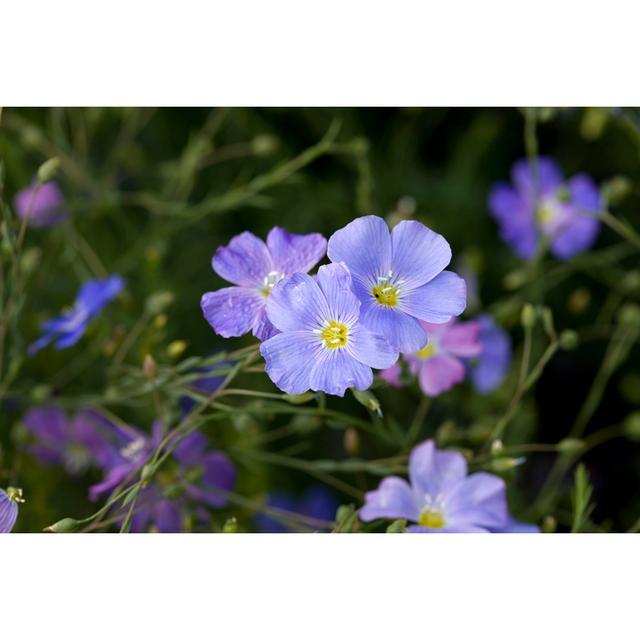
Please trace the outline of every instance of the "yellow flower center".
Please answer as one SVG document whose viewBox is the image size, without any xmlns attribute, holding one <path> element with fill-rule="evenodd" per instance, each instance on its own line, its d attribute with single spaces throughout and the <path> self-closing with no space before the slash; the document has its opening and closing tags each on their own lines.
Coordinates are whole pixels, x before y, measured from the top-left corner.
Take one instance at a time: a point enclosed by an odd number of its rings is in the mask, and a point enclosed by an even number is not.
<svg viewBox="0 0 640 640">
<path fill-rule="evenodd" d="M 436 347 L 433 343 L 429 343 L 424 347 L 418 351 L 414 354 L 417 358 L 425 360 L 434 356 L 438 352 Z"/>
<path fill-rule="evenodd" d="M 536 215 L 537 220 L 540 225 L 545 225 L 551 223 L 554 219 L 556 215 L 556 211 L 552 207 L 548 205 L 542 205 L 537 208 Z"/>
<path fill-rule="evenodd" d="M 441 512 L 427 506 L 420 514 L 418 522 L 421 526 L 434 529 L 439 529 L 444 527 L 446 525 L 443 514 Z"/>
<path fill-rule="evenodd" d="M 333 349 L 343 347 L 347 344 L 348 336 L 348 329 L 346 325 L 331 320 L 320 332 L 320 336 L 323 341 L 326 348 Z"/>
<path fill-rule="evenodd" d="M 280 280 L 284 278 L 284 274 L 277 271 L 273 271 L 263 278 L 261 292 L 264 297 L 268 297 L 271 292 L 273 288 Z"/>
<path fill-rule="evenodd" d="M 383 305 L 393 307 L 397 305 L 398 301 L 398 288 L 386 282 L 381 282 L 372 288 L 372 293 L 377 302 Z"/>
</svg>

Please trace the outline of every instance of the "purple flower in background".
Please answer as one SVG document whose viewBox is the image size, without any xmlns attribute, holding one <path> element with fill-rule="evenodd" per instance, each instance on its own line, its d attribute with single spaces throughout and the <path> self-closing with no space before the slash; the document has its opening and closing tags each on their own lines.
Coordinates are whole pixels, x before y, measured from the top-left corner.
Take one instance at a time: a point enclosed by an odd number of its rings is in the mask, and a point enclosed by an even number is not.
<svg viewBox="0 0 640 640">
<path fill-rule="evenodd" d="M 213 270 L 221 277 L 237 286 L 229 287 L 203 294 L 201 301 L 201 308 L 206 319 L 216 332 L 225 338 L 242 336 L 252 330 L 254 336 L 265 341 L 277 332 L 266 317 L 265 304 L 274 286 L 285 277 L 297 272 L 307 273 L 324 255 L 326 250 L 326 240 L 318 233 L 302 235 L 292 234 L 279 227 L 274 227 L 268 234 L 266 243 L 251 233 L 246 231 L 232 239 L 229 244 L 218 249 L 212 259 Z"/>
<path fill-rule="evenodd" d="M 225 375 L 217 375 L 204 375 L 190 383 L 190 388 L 197 392 L 207 395 L 211 395 L 220 385 L 225 380 Z M 180 407 L 184 413 L 189 413 L 195 405 L 195 401 L 190 396 L 182 396 L 179 401 Z M 209 368 L 200 369 L 196 370 L 196 373 L 206 374 L 214 370 L 218 367 L 228 366 L 231 363 L 223 361 Z"/>
<path fill-rule="evenodd" d="M 262 343 L 260 350 L 266 362 L 265 372 L 280 389 L 291 394 L 300 394 L 310 389 L 340 396 L 351 386 L 364 391 L 371 385 L 373 378 L 371 367 L 382 369 L 389 367 L 397 360 L 398 354 L 383 337 L 373 333 L 359 323 L 360 303 L 351 289 L 351 278 L 346 268 L 338 263 L 321 267 L 316 278 L 300 273 L 291 275 L 276 286 L 267 301 L 268 319 L 280 333 Z"/>
<path fill-rule="evenodd" d="M 97 414 L 87 410 L 81 411 L 72 418 L 68 417 L 64 411 L 57 407 L 47 407 L 30 409 L 23 419 L 24 426 L 34 438 L 35 442 L 27 447 L 27 451 L 43 463 L 63 467 L 67 473 L 74 475 L 83 472 L 90 466 L 95 464 L 102 468 L 107 466 L 117 457 L 117 450 L 113 443 L 113 425 Z"/>
<path fill-rule="evenodd" d="M 126 282 L 118 275 L 113 275 L 106 279 L 95 279 L 85 282 L 80 289 L 73 308 L 59 316 L 45 322 L 40 326 L 44 334 L 29 346 L 29 354 L 32 355 L 52 342 L 57 350 L 72 346 L 77 343 L 84 333 L 90 320 L 94 317 L 121 292 Z"/>
<path fill-rule="evenodd" d="M 332 235 L 328 243 L 328 255 L 332 262 L 343 262 L 351 272 L 354 292 L 362 304 L 361 323 L 375 333 L 385 336 L 396 349 L 406 354 L 417 351 L 426 345 L 427 339 L 421 320 L 431 323 L 442 323 L 462 313 L 466 304 L 466 287 L 462 278 L 452 272 L 444 270 L 451 260 L 451 248 L 444 238 L 417 221 L 401 221 L 390 234 L 386 221 L 376 216 L 364 216 L 356 219 Z"/>
<path fill-rule="evenodd" d="M 530 260 L 534 258 L 543 237 L 547 239 L 552 255 L 561 260 L 566 260 L 589 249 L 595 242 L 600 225 L 597 215 L 601 208 L 601 194 L 589 175 L 579 174 L 565 181 L 557 164 L 551 158 L 541 157 L 538 161 L 538 177 L 536 185 L 533 167 L 526 159 L 518 161 L 512 168 L 512 185 L 498 182 L 492 189 L 489 196 L 489 208 L 500 228 L 501 237 L 521 259 Z"/>
<path fill-rule="evenodd" d="M 474 388 L 481 394 L 489 393 L 498 387 L 502 382 L 508 371 L 511 364 L 512 354 L 511 340 L 507 332 L 497 325 L 494 319 L 489 314 L 483 314 L 477 318 L 476 322 L 480 325 L 480 332 L 479 337 L 482 350 L 470 368 L 470 375 Z"/>
<path fill-rule="evenodd" d="M 334 521 L 339 502 L 334 492 L 321 485 L 315 485 L 307 488 L 299 497 L 284 491 L 271 493 L 267 501 L 267 506 L 281 511 L 289 512 L 294 519 L 296 515 L 301 515 L 312 519 L 329 523 Z M 284 524 L 272 516 L 265 513 L 260 513 L 255 517 L 256 528 L 262 533 L 286 533 L 291 530 Z"/>
<path fill-rule="evenodd" d="M 480 325 L 476 322 L 458 322 L 453 320 L 440 325 L 421 323 L 429 336 L 429 342 L 423 349 L 411 354 L 404 356 L 409 366 L 411 373 L 417 376 L 420 387 L 424 394 L 428 396 L 436 396 L 449 390 L 464 379 L 466 371 L 465 366 L 465 359 L 480 355 L 482 347 L 479 339 L 480 331 Z"/>
<path fill-rule="evenodd" d="M 509 521 L 504 480 L 494 475 L 482 471 L 467 476 L 467 463 L 459 452 L 437 450 L 431 439 L 413 448 L 409 461 L 409 483 L 402 478 L 393 476 L 385 478 L 376 490 L 365 494 L 365 503 L 359 513 L 360 519 L 366 522 L 381 518 L 404 519 L 414 523 L 406 530 L 417 533 L 435 533 L 439 532 L 458 533 L 490 532 L 507 526 Z"/>
<path fill-rule="evenodd" d="M 402 371 L 401 367 L 399 363 L 396 363 L 389 368 L 387 368 L 380 372 L 380 378 L 384 380 L 389 385 L 400 389 L 403 385 L 400 378 Z"/>
<path fill-rule="evenodd" d="M 35 182 L 30 186 L 16 193 L 14 200 L 14 206 L 19 218 L 28 218 L 29 225 L 35 228 L 49 227 L 61 221 L 66 215 L 63 193 L 55 182 L 49 182 L 39 185 Z"/>
<path fill-rule="evenodd" d="M 490 533 L 540 533 L 540 529 L 537 525 L 521 522 L 514 519 L 513 517 L 509 516 L 506 525 L 498 528 L 490 528 Z"/>
<path fill-rule="evenodd" d="M 17 519 L 18 513 L 18 503 L 23 502 L 22 495 L 22 490 L 11 487 L 9 487 L 6 492 L 0 489 L 0 533 L 9 533 L 13 528 Z"/>
<path fill-rule="evenodd" d="M 174 475 L 176 479 L 175 486 L 164 487 L 162 481 L 156 481 L 140 493 L 137 510 L 132 520 L 131 532 L 143 532 L 153 530 L 162 533 L 176 533 L 183 531 L 183 524 L 188 516 L 193 510 L 188 509 L 191 503 L 216 508 L 226 507 L 228 501 L 225 492 L 231 491 L 235 485 L 236 467 L 222 451 L 207 449 L 207 438 L 198 431 L 186 437 L 175 449 L 174 457 L 177 462 L 177 469 Z M 210 521 L 207 509 L 196 508 L 194 512 L 198 520 L 203 524 Z"/>
</svg>

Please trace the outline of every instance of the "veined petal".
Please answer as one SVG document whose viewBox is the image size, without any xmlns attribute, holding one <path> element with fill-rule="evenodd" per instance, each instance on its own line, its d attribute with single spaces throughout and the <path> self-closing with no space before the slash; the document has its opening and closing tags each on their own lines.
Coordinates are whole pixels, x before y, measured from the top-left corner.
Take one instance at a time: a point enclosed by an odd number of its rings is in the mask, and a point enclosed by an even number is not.
<svg viewBox="0 0 640 640">
<path fill-rule="evenodd" d="M 321 327 L 326 320 L 330 320 L 330 311 L 325 297 L 317 282 L 309 275 L 301 273 L 294 273 L 279 282 L 273 289 L 267 299 L 266 308 L 268 317 L 272 324 L 280 331 L 293 331 L 312 330 Z"/>
<path fill-rule="evenodd" d="M 4 491 L 0 489 L 0 533 L 9 533 L 13 528 L 17 519 L 18 513 L 18 506 L 16 502 L 10 499 Z"/>
<path fill-rule="evenodd" d="M 360 390 L 364 390 L 370 387 L 373 381 L 373 374 L 370 367 L 357 360 L 344 348 L 331 350 L 322 348 L 316 355 L 315 363 L 310 373 L 310 388 L 315 391 L 323 391 L 329 394 L 342 397 L 348 388 L 353 387 Z"/>
<path fill-rule="evenodd" d="M 460 483 L 466 477 L 467 467 L 465 459 L 459 452 L 451 451 L 441 451 L 436 449 L 433 440 L 428 440 L 413 449 L 410 455 L 409 464 L 409 475 L 412 487 L 420 494 L 426 494 L 435 497 L 446 492 Z"/>
<path fill-rule="evenodd" d="M 292 331 L 276 335 L 261 344 L 260 351 L 266 362 L 265 371 L 278 388 L 287 393 L 294 394 L 301 394 L 310 389 L 310 376 L 312 367 L 318 351 L 321 347 L 318 336 L 309 331 Z"/>
<path fill-rule="evenodd" d="M 436 233 L 418 221 L 408 220 L 401 222 L 395 226 L 391 234 L 392 251 L 391 268 L 394 275 L 403 281 L 403 288 L 412 289 L 419 287 L 435 278 L 451 261 L 451 249 L 444 237 Z"/>
<path fill-rule="evenodd" d="M 463 278 L 450 271 L 443 271 L 428 283 L 411 291 L 402 298 L 399 306 L 401 310 L 414 317 L 432 323 L 444 323 L 454 316 L 460 315 L 466 307 L 466 284 Z"/>
<path fill-rule="evenodd" d="M 414 500 L 414 496 L 411 488 L 406 481 L 398 477 L 392 476 L 384 479 L 376 490 L 366 493 L 364 506 L 359 511 L 359 518 L 366 522 L 381 518 L 387 518 L 391 519 L 404 518 L 414 522 L 418 520 L 419 510 Z"/>
<path fill-rule="evenodd" d="M 370 215 L 357 218 L 343 228 L 335 232 L 329 239 L 327 252 L 331 262 L 343 262 L 347 265 L 353 276 L 367 282 L 373 280 L 379 276 L 388 273 L 391 267 L 391 239 L 387 224 L 381 217 Z"/>
<path fill-rule="evenodd" d="M 329 265 L 321 266 L 318 270 L 317 281 L 326 299 L 329 312 L 329 319 L 349 325 L 354 324 L 358 319 L 360 307 L 360 302 L 351 289 L 351 276 L 347 268 L 342 263 L 334 263 Z"/>
<path fill-rule="evenodd" d="M 395 364 L 398 358 L 398 350 L 391 346 L 385 337 L 373 333 L 361 325 L 356 325 L 350 332 L 346 348 L 353 357 L 360 362 L 370 367 L 378 369 L 387 369 Z"/>
<path fill-rule="evenodd" d="M 266 300 L 265 303 L 261 305 L 254 319 L 252 327 L 252 333 L 258 340 L 263 341 L 269 339 L 280 332 L 274 327 L 268 318 L 266 310 Z"/>
<path fill-rule="evenodd" d="M 265 243 L 255 235 L 247 231 L 236 236 L 225 246 L 218 248 L 212 259 L 213 270 L 221 277 L 227 281 L 240 286 L 255 287 L 260 285 L 268 274 L 274 270 L 273 261 Z"/>
<path fill-rule="evenodd" d="M 321 234 L 315 233 L 300 235 L 291 233 L 280 227 L 274 227 L 267 236 L 267 246 L 271 255 L 276 270 L 287 275 L 297 272 L 302 272 L 306 273 L 320 261 L 326 252 L 327 241 Z"/>
<path fill-rule="evenodd" d="M 225 338 L 241 336 L 250 331 L 261 308 L 264 304 L 264 299 L 257 290 L 241 287 L 227 287 L 214 292 L 205 293 L 201 299 L 201 307 L 205 318 L 217 333 Z"/>
<path fill-rule="evenodd" d="M 418 378 L 420 387 L 425 395 L 433 397 L 445 392 L 449 390 L 464 379 L 465 375 L 465 368 L 462 362 L 451 356 L 444 354 L 438 354 L 423 362 L 419 367 Z"/>
<path fill-rule="evenodd" d="M 446 498 L 446 519 L 448 525 L 453 526 L 472 525 L 489 528 L 498 528 L 506 525 L 508 520 L 508 514 L 506 498 L 506 489 L 504 481 L 497 476 L 483 472 L 477 472 L 467 477 L 449 492 Z"/>
<path fill-rule="evenodd" d="M 403 353 L 410 353 L 418 351 L 427 344 L 427 336 L 419 321 L 406 313 L 396 308 L 387 307 L 379 304 L 374 301 L 370 300 L 364 302 L 361 308 L 360 323 L 373 333 L 384 336 L 393 347 Z"/>
</svg>

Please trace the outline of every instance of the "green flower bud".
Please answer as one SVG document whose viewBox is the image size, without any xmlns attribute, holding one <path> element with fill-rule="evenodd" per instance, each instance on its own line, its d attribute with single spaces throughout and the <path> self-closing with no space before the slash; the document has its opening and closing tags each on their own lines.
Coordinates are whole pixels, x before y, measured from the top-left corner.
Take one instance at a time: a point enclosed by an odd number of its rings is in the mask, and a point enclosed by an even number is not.
<svg viewBox="0 0 640 640">
<path fill-rule="evenodd" d="M 632 440 L 636 441 L 640 441 L 640 411 L 635 411 L 627 416 L 624 422 L 624 426 L 625 434 Z"/>
<path fill-rule="evenodd" d="M 536 311 L 534 307 L 530 303 L 526 303 L 522 308 L 521 315 L 521 322 L 522 326 L 526 329 L 531 329 L 535 325 L 536 319 Z"/>
<path fill-rule="evenodd" d="M 345 430 L 343 441 L 343 445 L 345 450 L 350 456 L 354 456 L 358 454 L 360 449 L 360 437 L 358 431 L 352 427 L 350 427 Z"/>
<path fill-rule="evenodd" d="M 45 532 L 54 533 L 71 533 L 78 530 L 82 524 L 81 522 L 71 518 L 65 518 L 57 522 L 44 529 Z"/>
<path fill-rule="evenodd" d="M 279 144 L 278 140 L 275 136 L 268 134 L 260 134 L 253 139 L 251 143 L 253 153 L 258 156 L 267 156 L 273 153 L 277 149 Z"/>
<path fill-rule="evenodd" d="M 151 354 L 146 354 L 143 361 L 143 371 L 145 376 L 150 380 L 154 379 L 156 377 L 158 370 L 156 362 Z"/>
<path fill-rule="evenodd" d="M 167 348 L 167 353 L 169 357 L 174 358 L 178 358 L 186 349 L 188 345 L 188 342 L 181 340 L 177 340 L 170 343 Z"/>
<path fill-rule="evenodd" d="M 627 303 L 622 306 L 618 313 L 618 321 L 620 324 L 632 326 L 640 326 L 640 308 L 638 305 L 631 303 Z"/>
<path fill-rule="evenodd" d="M 312 400 L 316 395 L 312 392 L 307 392 L 300 394 L 284 394 L 283 397 L 286 401 L 292 404 L 297 405 L 303 404 Z"/>
<path fill-rule="evenodd" d="M 542 523 L 541 530 L 544 533 L 554 533 L 557 529 L 557 521 L 553 516 L 549 515 L 544 518 Z"/>
<path fill-rule="evenodd" d="M 576 348 L 579 343 L 579 339 L 578 335 L 575 331 L 569 330 L 564 330 L 560 335 L 559 339 L 560 345 L 563 349 L 568 350 L 572 350 Z"/>
<path fill-rule="evenodd" d="M 386 533 L 404 533 L 406 530 L 407 521 L 404 519 L 396 520 L 389 525 L 386 530 Z"/>
<path fill-rule="evenodd" d="M 557 443 L 557 448 L 560 453 L 567 454 L 573 454 L 581 452 L 585 447 L 585 443 L 583 440 L 576 438 L 566 438 Z"/>
<path fill-rule="evenodd" d="M 357 389 L 352 387 L 351 390 L 356 400 L 362 405 L 368 409 L 377 413 L 382 418 L 382 413 L 379 401 L 377 399 L 373 393 L 367 390 L 363 391 Z"/>
<path fill-rule="evenodd" d="M 489 468 L 493 471 L 497 473 L 503 473 L 509 471 L 522 464 L 526 460 L 522 457 L 518 458 L 505 457 L 501 458 L 497 458 L 491 461 Z"/>
<path fill-rule="evenodd" d="M 155 315 L 160 313 L 174 301 L 174 294 L 169 291 L 161 291 L 155 293 L 148 297 L 145 304 L 146 310 L 150 315 Z"/>
<path fill-rule="evenodd" d="M 237 519 L 234 517 L 230 517 L 232 518 L 227 519 L 222 528 L 222 533 L 238 533 L 239 529 Z"/>
<path fill-rule="evenodd" d="M 43 163 L 39 168 L 37 173 L 38 181 L 41 185 L 49 181 L 54 178 L 60 166 L 60 159 L 57 157 L 53 157 Z"/>
</svg>

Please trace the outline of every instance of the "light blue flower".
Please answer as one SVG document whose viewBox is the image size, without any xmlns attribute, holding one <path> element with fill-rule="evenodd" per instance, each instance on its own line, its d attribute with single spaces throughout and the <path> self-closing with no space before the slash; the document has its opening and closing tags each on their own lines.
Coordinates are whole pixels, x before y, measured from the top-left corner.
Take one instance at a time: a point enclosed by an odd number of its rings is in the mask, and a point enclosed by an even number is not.
<svg viewBox="0 0 640 640">
<path fill-rule="evenodd" d="M 13 528 L 17 519 L 18 513 L 18 503 L 23 502 L 22 495 L 22 490 L 11 487 L 9 487 L 6 492 L 0 489 L 0 533 L 9 533 Z"/>
<path fill-rule="evenodd" d="M 346 388 L 368 389 L 373 380 L 372 368 L 383 369 L 389 367 L 397 360 L 398 352 L 381 336 L 373 333 L 360 323 L 360 303 L 352 291 L 350 274 L 343 265 L 334 264 L 320 267 L 316 278 L 300 273 L 293 274 L 275 286 L 267 301 L 267 318 L 280 333 L 262 343 L 260 350 L 266 362 L 265 372 L 280 389 L 291 394 L 299 394 L 311 389 L 343 397 Z"/>
<path fill-rule="evenodd" d="M 475 389 L 482 394 L 488 394 L 500 385 L 508 372 L 511 364 L 512 356 L 511 340 L 507 332 L 497 325 L 494 319 L 489 314 L 483 314 L 477 318 L 477 322 L 480 326 L 480 334 L 481 352 L 470 368 L 470 376 Z"/>
<path fill-rule="evenodd" d="M 418 533 L 473 533 L 507 531 L 511 527 L 526 526 L 511 519 L 507 507 L 505 483 L 502 479 L 492 474 L 481 472 L 467 475 L 467 463 L 459 452 L 437 450 L 431 439 L 414 448 L 410 455 L 409 464 L 410 483 L 399 477 L 392 476 L 384 479 L 376 490 L 366 493 L 364 506 L 360 509 L 359 517 L 366 522 L 381 518 L 404 519 L 412 523 L 406 530 Z"/>
<path fill-rule="evenodd" d="M 466 304 L 466 286 L 463 279 L 452 272 L 444 270 L 451 260 L 451 249 L 444 238 L 417 221 L 401 221 L 391 232 L 383 219 L 376 216 L 364 216 L 356 219 L 332 235 L 328 243 L 328 255 L 332 262 L 343 262 L 352 274 L 354 292 L 362 304 L 361 323 L 375 333 L 385 336 L 395 348 L 404 353 L 417 352 L 427 344 L 427 336 L 419 321 L 439 324 L 461 314 Z"/>
<path fill-rule="evenodd" d="M 56 349 L 63 349 L 72 346 L 78 342 L 85 332 L 89 321 L 93 318 L 121 292 L 125 284 L 124 279 L 118 275 L 113 275 L 103 280 L 98 279 L 89 280 L 82 285 L 74 305 L 71 310 L 43 323 L 41 327 L 43 334 L 40 338 L 30 345 L 28 351 L 32 355 L 52 342 Z"/>
</svg>

